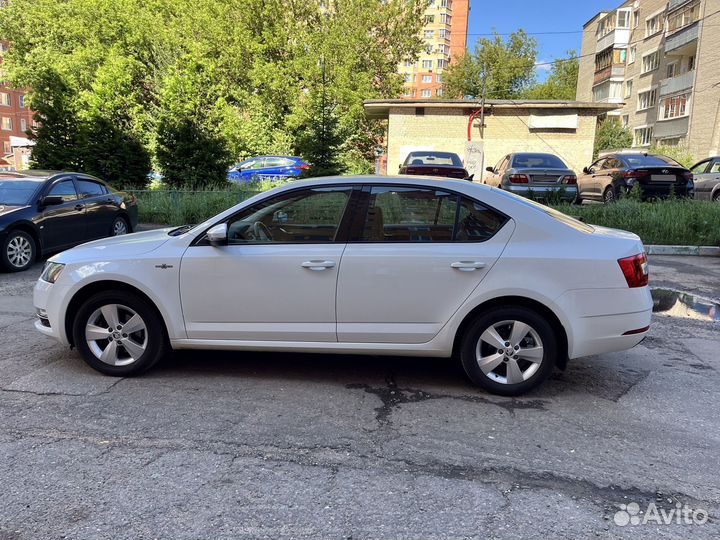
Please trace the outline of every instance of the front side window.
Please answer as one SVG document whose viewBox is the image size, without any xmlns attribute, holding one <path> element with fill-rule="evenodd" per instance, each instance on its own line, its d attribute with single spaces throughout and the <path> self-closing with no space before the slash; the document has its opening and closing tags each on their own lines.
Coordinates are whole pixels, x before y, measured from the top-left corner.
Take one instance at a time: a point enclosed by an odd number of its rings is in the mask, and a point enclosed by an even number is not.
<svg viewBox="0 0 720 540">
<path fill-rule="evenodd" d="M 58 182 L 53 186 L 47 196 L 55 196 L 62 197 L 64 202 L 70 202 L 78 199 L 76 190 L 73 181 L 68 179 Z"/>
<path fill-rule="evenodd" d="M 242 211 L 228 222 L 228 244 L 233 245 L 263 243 L 334 243 L 346 207 L 352 191 L 352 185 L 326 188 L 312 188 L 283 194 L 261 202 Z"/>
<path fill-rule="evenodd" d="M 702 174 L 705 172 L 709 162 L 709 160 L 705 160 L 695 165 L 691 170 L 694 174 Z M 719 165 L 720 165 L 720 161 L 715 163 Z"/>
</svg>

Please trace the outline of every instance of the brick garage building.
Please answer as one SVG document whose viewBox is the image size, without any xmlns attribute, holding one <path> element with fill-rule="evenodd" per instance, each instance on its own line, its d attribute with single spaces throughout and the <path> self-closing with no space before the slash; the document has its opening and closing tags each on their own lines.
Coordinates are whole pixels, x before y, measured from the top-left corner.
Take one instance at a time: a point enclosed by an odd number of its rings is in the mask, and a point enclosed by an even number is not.
<svg viewBox="0 0 720 540">
<path fill-rule="evenodd" d="M 454 152 L 463 157 L 466 151 L 468 139 L 468 124 L 471 123 L 470 134 L 472 143 L 482 143 L 484 166 L 494 166 L 507 154 L 513 152 L 543 152 L 556 154 L 577 172 L 592 162 L 594 140 L 598 117 L 617 109 L 617 104 L 559 101 L 487 100 L 485 110 L 485 127 L 482 134 L 480 129 L 479 102 L 466 100 L 372 100 L 365 102 L 365 111 L 369 118 L 387 119 L 387 172 L 394 174 L 409 152 L 415 150 L 441 150 Z M 475 173 L 477 180 L 479 171 L 469 171 Z"/>
</svg>

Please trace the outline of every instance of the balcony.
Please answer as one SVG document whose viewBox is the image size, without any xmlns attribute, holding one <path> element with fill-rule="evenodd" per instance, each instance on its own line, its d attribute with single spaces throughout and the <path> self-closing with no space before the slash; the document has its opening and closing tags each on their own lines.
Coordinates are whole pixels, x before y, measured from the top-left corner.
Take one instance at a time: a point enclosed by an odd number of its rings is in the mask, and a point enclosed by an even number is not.
<svg viewBox="0 0 720 540">
<path fill-rule="evenodd" d="M 593 86 L 600 84 L 610 79 L 615 78 L 624 78 L 625 70 L 625 64 L 614 64 L 616 65 L 609 66 L 598 71 L 596 71 L 594 75 Z"/>
<path fill-rule="evenodd" d="M 688 133 L 689 117 L 684 117 L 667 120 L 660 120 L 654 125 L 653 138 L 671 138 L 684 136 Z"/>
<path fill-rule="evenodd" d="M 630 29 L 615 29 L 603 36 L 598 38 L 596 49 L 596 51 L 603 51 L 609 47 L 622 48 L 626 48 L 630 40 Z"/>
<path fill-rule="evenodd" d="M 668 4 L 668 6 L 667 11 L 670 12 L 688 3 L 693 0 L 670 0 Z"/>
<path fill-rule="evenodd" d="M 684 74 L 660 81 L 659 95 L 662 96 L 673 94 L 692 88 L 694 84 L 695 70 L 691 70 Z"/>
<path fill-rule="evenodd" d="M 698 21 L 694 23 L 674 32 L 666 38 L 665 47 L 666 53 L 676 50 L 698 39 L 699 33 L 699 26 Z"/>
</svg>

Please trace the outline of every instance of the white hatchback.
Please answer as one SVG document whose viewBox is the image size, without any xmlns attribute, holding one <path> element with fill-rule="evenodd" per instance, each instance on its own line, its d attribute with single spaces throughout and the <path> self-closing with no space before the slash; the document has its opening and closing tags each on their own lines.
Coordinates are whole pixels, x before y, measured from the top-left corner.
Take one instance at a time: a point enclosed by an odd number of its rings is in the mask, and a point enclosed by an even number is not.
<svg viewBox="0 0 720 540">
<path fill-rule="evenodd" d="M 569 359 L 627 349 L 641 341 L 649 329 L 652 305 L 644 247 L 635 234 L 585 224 L 551 209 L 488 186 L 461 181 L 416 177 L 326 177 L 292 183 L 256 196 L 197 226 L 151 231 L 88 243 L 50 258 L 35 288 L 36 329 L 78 349 L 89 366 L 109 375 L 124 376 L 139 374 L 154 365 L 169 348 L 286 351 L 447 357 L 458 356 L 471 380 L 488 391 L 506 395 L 520 395 L 542 382 L 556 366 L 563 368 Z"/>
</svg>

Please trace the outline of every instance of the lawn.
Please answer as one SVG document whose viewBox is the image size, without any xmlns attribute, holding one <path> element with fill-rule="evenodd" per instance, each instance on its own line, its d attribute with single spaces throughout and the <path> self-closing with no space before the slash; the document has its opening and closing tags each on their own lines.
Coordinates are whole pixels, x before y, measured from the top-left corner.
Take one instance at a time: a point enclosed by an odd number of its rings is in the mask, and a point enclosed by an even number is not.
<svg viewBox="0 0 720 540">
<path fill-rule="evenodd" d="M 652 202 L 642 202 L 632 199 L 626 199 L 610 205 L 593 204 L 580 206 L 567 204 L 558 204 L 553 207 L 569 215 L 580 218 L 587 223 L 631 231 L 639 235 L 645 244 L 692 245 L 720 246 L 720 204 L 687 200 L 672 200 Z M 176 225 L 201 222 L 214 215 L 263 190 L 264 186 L 248 186 L 225 191 L 173 191 L 153 190 L 136 192 L 139 201 L 140 223 Z"/>
</svg>

